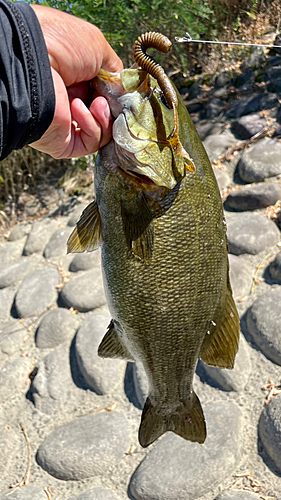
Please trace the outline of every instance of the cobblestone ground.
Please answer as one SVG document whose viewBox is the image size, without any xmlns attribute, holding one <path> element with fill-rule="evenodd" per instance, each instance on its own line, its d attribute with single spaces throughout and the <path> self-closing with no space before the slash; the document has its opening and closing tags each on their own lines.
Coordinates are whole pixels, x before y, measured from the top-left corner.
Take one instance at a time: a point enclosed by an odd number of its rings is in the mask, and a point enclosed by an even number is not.
<svg viewBox="0 0 281 500">
<path fill-rule="evenodd" d="M 280 248 L 281 148 L 278 135 L 245 145 L 247 140 L 270 125 L 277 127 L 281 109 L 278 92 L 268 78 L 273 67 L 281 67 L 281 57 L 267 57 L 262 68 L 251 67 L 251 60 L 234 82 L 227 74 L 219 75 L 203 103 L 200 98 L 205 91 L 202 80 L 192 86 L 186 103 L 211 159 L 215 162 L 215 173 L 224 199 L 230 251 L 230 277 L 241 321 L 241 340 L 234 370 L 222 370 L 198 363 L 195 386 L 206 416 L 208 436 L 204 445 L 190 443 L 170 432 L 144 451 L 139 445 L 137 435 L 142 408 L 147 392 L 147 382 L 142 367 L 130 362 L 97 358 L 97 348 L 110 320 L 102 283 L 99 252 L 66 256 L 66 241 L 86 203 L 80 202 L 60 205 L 60 214 L 17 225 L 0 248 L 0 499 L 27 500 L 122 500 L 228 500 L 281 499 L 281 493 L 281 367 L 281 257 Z M 240 99 L 227 98 L 232 88 L 240 88 Z"/>
</svg>

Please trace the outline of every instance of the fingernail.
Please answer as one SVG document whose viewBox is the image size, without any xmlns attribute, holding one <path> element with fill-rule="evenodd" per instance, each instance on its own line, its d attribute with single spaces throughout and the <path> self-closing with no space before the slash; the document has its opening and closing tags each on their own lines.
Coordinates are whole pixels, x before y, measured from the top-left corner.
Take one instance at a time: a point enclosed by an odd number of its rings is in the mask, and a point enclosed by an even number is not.
<svg viewBox="0 0 281 500">
<path fill-rule="evenodd" d="M 107 105 L 103 112 L 106 119 L 107 120 L 109 120 L 111 117 L 111 113 L 108 103 L 107 104 Z"/>
</svg>

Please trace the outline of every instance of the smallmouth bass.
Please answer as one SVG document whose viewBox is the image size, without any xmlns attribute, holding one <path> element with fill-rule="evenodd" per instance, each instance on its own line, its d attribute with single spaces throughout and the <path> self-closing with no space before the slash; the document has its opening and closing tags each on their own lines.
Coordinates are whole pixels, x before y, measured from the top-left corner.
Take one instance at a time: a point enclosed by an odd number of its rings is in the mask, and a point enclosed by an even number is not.
<svg viewBox="0 0 281 500">
<path fill-rule="evenodd" d="M 139 443 L 145 448 L 167 431 L 172 431 L 186 439 L 203 443 L 206 437 L 206 426 L 201 404 L 193 389 L 193 378 L 199 356 L 207 364 L 224 368 L 233 368 L 239 340 L 239 319 L 229 283 L 226 230 L 220 194 L 210 162 L 192 121 L 176 88 L 177 104 L 169 107 L 162 85 L 145 70 L 133 67 L 114 74 L 101 70 L 93 83 L 100 94 L 107 98 L 114 118 L 112 141 L 101 149 L 95 168 L 95 184 L 96 200 L 85 209 L 68 243 L 68 250 L 73 252 L 92 251 L 101 243 L 104 284 L 112 320 L 98 350 L 99 356 L 141 361 L 149 381 L 149 393 L 143 410 L 139 432 Z"/>
</svg>

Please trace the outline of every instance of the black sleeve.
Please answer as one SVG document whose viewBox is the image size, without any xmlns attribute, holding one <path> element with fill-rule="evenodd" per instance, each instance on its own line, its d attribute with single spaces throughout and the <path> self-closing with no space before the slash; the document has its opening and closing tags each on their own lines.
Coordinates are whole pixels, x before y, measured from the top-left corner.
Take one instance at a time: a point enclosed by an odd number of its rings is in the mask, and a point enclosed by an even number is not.
<svg viewBox="0 0 281 500">
<path fill-rule="evenodd" d="M 54 115 L 55 103 L 55 94 L 47 50 L 39 22 L 32 8 L 24 2 L 14 3 L 4 0 L 0 0 L 0 141 L 0 160 L 9 155 L 12 150 L 21 148 L 25 145 L 38 140 L 51 124 Z"/>
</svg>

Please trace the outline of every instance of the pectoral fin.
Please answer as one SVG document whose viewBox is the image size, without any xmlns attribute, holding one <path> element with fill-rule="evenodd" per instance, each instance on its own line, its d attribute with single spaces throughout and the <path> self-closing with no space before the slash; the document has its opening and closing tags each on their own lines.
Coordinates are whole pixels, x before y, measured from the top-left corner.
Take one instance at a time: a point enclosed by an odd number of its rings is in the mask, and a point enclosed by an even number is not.
<svg viewBox="0 0 281 500">
<path fill-rule="evenodd" d="M 99 246 L 101 238 L 101 221 L 99 212 L 98 207 L 96 201 L 91 202 L 83 212 L 74 230 L 71 234 L 68 240 L 67 245 L 67 253 L 78 253 L 86 251 L 93 251 Z"/>
<path fill-rule="evenodd" d="M 108 329 L 98 349 L 98 356 L 105 358 L 117 358 L 124 359 L 132 361 L 135 361 L 133 357 L 121 341 L 115 328 L 114 320 L 111 320 L 110 325 L 109 323 Z"/>
<path fill-rule="evenodd" d="M 154 237 L 154 229 L 152 223 L 152 216 L 146 201 L 143 196 L 132 201 L 122 201 L 121 207 L 121 211 L 124 231 L 128 247 L 136 257 L 142 260 L 147 260 L 151 258 L 153 249 Z"/>
<path fill-rule="evenodd" d="M 211 336 L 207 334 L 202 345 L 200 355 L 201 359 L 208 365 L 231 369 L 234 365 L 235 357 L 238 350 L 240 327 L 239 316 L 234 302 L 230 285 L 228 285 L 227 293 L 227 297 L 224 309 L 219 313 L 222 315 L 222 319 L 218 322 L 218 326 L 214 330 L 214 332 Z"/>
</svg>

